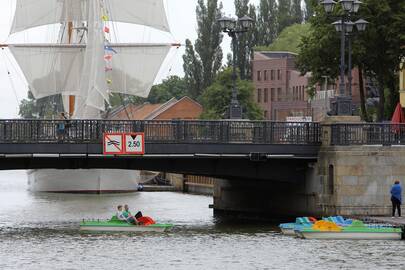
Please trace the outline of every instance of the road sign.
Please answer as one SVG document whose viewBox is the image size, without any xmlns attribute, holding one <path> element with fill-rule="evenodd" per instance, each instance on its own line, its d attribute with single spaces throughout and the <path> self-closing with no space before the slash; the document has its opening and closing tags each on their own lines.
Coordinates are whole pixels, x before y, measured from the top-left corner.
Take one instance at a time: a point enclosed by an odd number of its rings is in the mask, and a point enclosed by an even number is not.
<svg viewBox="0 0 405 270">
<path fill-rule="evenodd" d="M 122 133 L 105 133 L 103 143 L 104 155 L 110 155 L 114 154 L 119 155 L 124 153 L 123 141 L 123 137 L 124 137 Z"/>
<path fill-rule="evenodd" d="M 145 150 L 144 133 L 125 133 L 124 135 L 124 139 L 125 145 L 124 154 L 133 155 L 143 155 L 145 152 Z"/>
</svg>

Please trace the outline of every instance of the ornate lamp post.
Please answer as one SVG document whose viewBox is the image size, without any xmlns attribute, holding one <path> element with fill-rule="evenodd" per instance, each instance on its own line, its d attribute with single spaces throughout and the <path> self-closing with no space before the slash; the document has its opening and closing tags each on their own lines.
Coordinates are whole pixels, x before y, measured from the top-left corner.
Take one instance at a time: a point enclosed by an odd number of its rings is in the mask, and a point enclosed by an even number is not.
<svg viewBox="0 0 405 270">
<path fill-rule="evenodd" d="M 356 13 L 357 13 L 362 2 L 357 0 L 339 0 L 343 12 L 340 18 L 341 19 L 331 24 L 335 26 L 335 30 L 340 33 L 341 37 L 340 62 L 340 73 L 339 94 L 333 106 L 333 113 L 339 115 L 352 115 L 352 102 L 351 95 L 352 97 L 351 85 L 352 77 L 351 73 L 352 65 L 352 51 L 350 34 L 352 33 L 355 25 L 359 32 L 364 31 L 368 22 L 362 19 L 359 20 L 354 23 L 349 19 Z M 345 41 L 347 35 L 348 37 L 348 43 L 349 57 L 348 64 L 349 96 L 346 95 L 345 86 Z M 326 13 L 332 13 L 337 2 L 330 0 L 323 0 L 321 3 L 323 6 Z"/>
<path fill-rule="evenodd" d="M 229 107 L 229 119 L 242 119 L 242 109 L 237 98 L 236 79 L 237 79 L 236 70 L 236 53 L 237 39 L 239 35 L 248 31 L 253 27 L 253 19 L 247 16 L 236 19 L 231 18 L 227 17 L 221 17 L 218 21 L 223 32 L 228 34 L 232 38 L 233 58 L 233 69 L 232 80 L 233 84 L 232 89 L 232 96 L 231 101 Z"/>
</svg>

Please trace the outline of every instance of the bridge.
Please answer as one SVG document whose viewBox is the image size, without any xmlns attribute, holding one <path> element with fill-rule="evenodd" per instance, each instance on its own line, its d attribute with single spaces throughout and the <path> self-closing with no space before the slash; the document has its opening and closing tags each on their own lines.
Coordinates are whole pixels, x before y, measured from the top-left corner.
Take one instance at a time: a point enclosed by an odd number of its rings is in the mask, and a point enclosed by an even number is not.
<svg viewBox="0 0 405 270">
<path fill-rule="evenodd" d="M 25 169 L 84 169 L 99 168 L 148 170 L 219 177 L 215 183 L 213 208 L 215 212 L 266 213 L 273 217 L 285 215 L 386 215 L 389 209 L 389 196 L 387 192 L 394 179 L 405 179 L 405 124 L 340 123 L 336 122 L 314 123 L 300 123 L 257 121 L 117 121 L 93 120 L 0 120 L 0 170 Z M 102 134 L 114 132 L 144 132 L 146 141 L 145 156 L 126 156 L 103 155 Z M 62 121 L 66 127 L 63 136 L 58 136 L 57 127 Z"/>
<path fill-rule="evenodd" d="M 0 170 L 17 169 L 77 169 L 81 168 L 136 169 L 207 175 L 219 177 L 270 179 L 275 177 L 285 180 L 303 176 L 287 167 L 293 165 L 298 168 L 305 166 L 307 162 L 316 160 L 320 145 L 320 127 L 318 123 L 293 123 L 258 121 L 123 121 L 89 120 L 0 120 Z M 103 134 L 114 132 L 145 132 L 145 156 L 125 156 L 103 155 Z M 57 127 L 62 121 L 67 128 L 62 136 L 58 136 Z M 274 168 L 287 168 L 285 176 Z"/>
</svg>

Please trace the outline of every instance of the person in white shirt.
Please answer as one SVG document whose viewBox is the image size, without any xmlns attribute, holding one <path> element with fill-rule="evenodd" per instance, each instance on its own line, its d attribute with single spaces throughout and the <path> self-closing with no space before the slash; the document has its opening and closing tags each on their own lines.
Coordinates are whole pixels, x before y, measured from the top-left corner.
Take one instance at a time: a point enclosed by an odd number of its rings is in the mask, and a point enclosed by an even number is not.
<svg viewBox="0 0 405 270">
<path fill-rule="evenodd" d="M 118 220 L 125 221 L 126 221 L 126 219 L 124 215 L 123 216 L 123 212 L 122 205 L 118 205 L 117 208 L 116 216 Z"/>
</svg>

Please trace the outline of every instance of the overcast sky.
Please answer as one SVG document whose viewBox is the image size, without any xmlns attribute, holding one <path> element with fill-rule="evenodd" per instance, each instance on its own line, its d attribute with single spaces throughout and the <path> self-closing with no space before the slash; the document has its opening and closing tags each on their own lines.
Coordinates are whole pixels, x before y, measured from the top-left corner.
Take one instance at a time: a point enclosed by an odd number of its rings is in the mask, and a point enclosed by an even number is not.
<svg viewBox="0 0 405 270">
<path fill-rule="evenodd" d="M 195 12 L 197 0 L 166 0 L 168 18 L 172 31 L 172 36 L 155 31 L 150 31 L 149 35 L 145 35 L 143 29 L 135 32 L 142 33 L 138 39 L 134 38 L 133 29 L 127 31 L 124 25 L 120 31 L 120 42 L 126 42 L 130 41 L 139 42 L 179 42 L 183 44 L 186 38 L 196 40 L 196 25 Z M 0 52 L 0 118 L 14 118 L 18 116 L 18 105 L 21 100 L 27 96 L 27 86 L 25 81 L 10 53 L 6 49 Z M 15 0 L 1 0 L 2 4 L 0 11 L 0 43 L 18 43 L 26 41 L 35 42 L 43 42 L 49 39 L 53 34 L 57 34 L 57 30 L 52 31 L 47 28 L 34 29 L 23 33 L 8 37 L 15 6 Z M 183 75 L 182 62 L 182 56 L 184 53 L 184 47 L 177 49 L 172 49 L 161 69 L 160 73 L 156 81 L 158 82 L 170 75 Z M 223 0 L 224 12 L 228 15 L 234 14 L 234 0 Z M 230 41 L 228 37 L 224 37 L 223 47 L 225 56 L 230 50 Z M 251 0 L 251 2 L 257 4 L 259 0 Z"/>
</svg>

